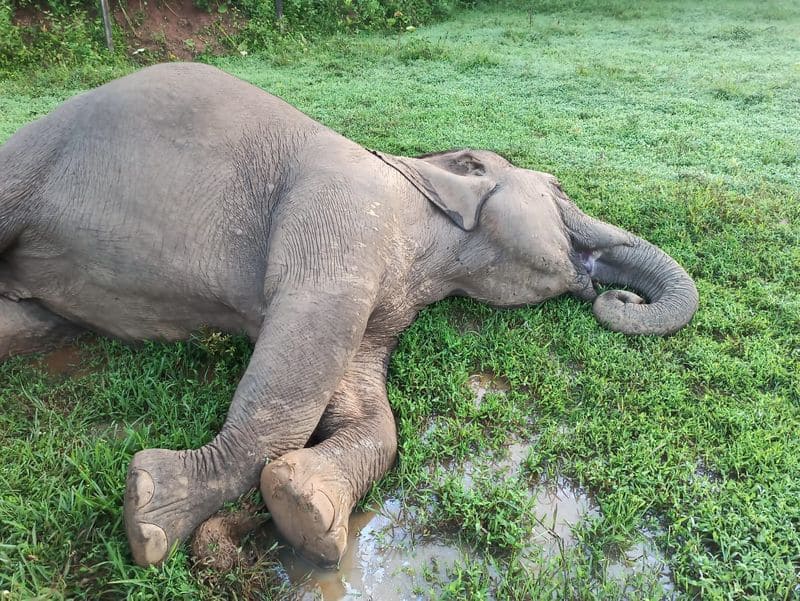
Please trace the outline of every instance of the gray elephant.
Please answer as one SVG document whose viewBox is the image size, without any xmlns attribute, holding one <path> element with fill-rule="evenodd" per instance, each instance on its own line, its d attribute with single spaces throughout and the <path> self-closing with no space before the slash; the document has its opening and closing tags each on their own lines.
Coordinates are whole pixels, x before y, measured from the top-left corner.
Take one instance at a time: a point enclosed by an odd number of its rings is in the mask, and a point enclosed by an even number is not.
<svg viewBox="0 0 800 601">
<path fill-rule="evenodd" d="M 596 318 L 610 329 L 633 334 L 670 334 L 688 323 L 699 305 L 695 285 L 683 269 L 660 249 L 625 231 L 586 216 L 568 199 L 552 175 L 517 168 L 489 151 L 457 150 L 409 158 L 368 151 L 267 93 L 214 68 L 196 63 L 153 66 L 71 99 L 45 117 L 19 130 L 0 150 L 0 359 L 57 345 L 89 330 L 130 341 L 184 339 L 201 327 L 246 333 L 254 344 L 253 356 L 236 390 L 224 427 L 212 441 L 196 450 L 146 449 L 135 454 L 128 473 L 123 513 L 133 559 L 140 565 L 158 564 L 216 510 L 258 484 L 276 525 L 294 547 L 322 565 L 337 564 L 346 546 L 348 517 L 357 501 L 392 465 L 396 452 L 396 431 L 385 388 L 386 367 L 398 335 L 424 306 L 450 295 L 466 295 L 503 308 L 536 303 L 568 292 L 593 302 Z M 627 291 L 594 292 L 594 282 L 619 284 L 640 291 L 647 300 Z"/>
</svg>

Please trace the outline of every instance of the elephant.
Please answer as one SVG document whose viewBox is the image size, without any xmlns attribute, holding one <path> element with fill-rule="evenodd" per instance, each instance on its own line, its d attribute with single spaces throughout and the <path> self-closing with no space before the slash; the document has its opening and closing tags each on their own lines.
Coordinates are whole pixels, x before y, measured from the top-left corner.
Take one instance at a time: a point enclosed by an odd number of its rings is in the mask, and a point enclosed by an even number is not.
<svg viewBox="0 0 800 601">
<path fill-rule="evenodd" d="M 320 565 L 336 565 L 346 547 L 348 518 L 358 500 L 393 465 L 397 451 L 396 426 L 386 393 L 387 366 L 398 337 L 423 307 L 451 295 L 464 295 L 500 308 L 531 305 L 568 292 L 592 303 L 595 316 L 604 327 L 627 334 L 672 334 L 690 322 L 698 306 L 698 292 L 689 274 L 662 250 L 627 231 L 587 216 L 571 201 L 553 175 L 516 167 L 493 151 L 460 149 L 407 158 L 367 149 L 324 126 L 275 96 L 213 67 L 193 62 L 150 66 L 70 99 L 47 115 L 21 128 L 0 149 L 0 360 L 57 346 L 89 331 L 127 341 L 185 339 L 202 328 L 246 334 L 255 347 L 238 385 L 222 428 L 210 442 L 197 449 L 142 449 L 130 461 L 124 498 L 124 521 L 133 561 L 142 566 L 157 565 L 225 503 L 258 486 L 278 530 L 295 549 Z M 625 287 L 598 294 L 596 286 L 609 284 Z"/>
</svg>

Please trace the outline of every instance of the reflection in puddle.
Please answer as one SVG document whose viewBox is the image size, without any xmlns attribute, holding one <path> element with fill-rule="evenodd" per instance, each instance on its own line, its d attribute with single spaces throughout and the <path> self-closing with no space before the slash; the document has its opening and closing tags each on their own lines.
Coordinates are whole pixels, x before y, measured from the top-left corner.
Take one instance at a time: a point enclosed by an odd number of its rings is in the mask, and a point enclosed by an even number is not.
<svg viewBox="0 0 800 601">
<path fill-rule="evenodd" d="M 301 601 L 351 601 L 355 600 L 414 601 L 435 597 L 437 588 L 433 583 L 449 582 L 448 572 L 457 563 L 483 562 L 475 552 L 457 544 L 446 544 L 439 540 L 414 535 L 415 511 L 403 508 L 398 500 L 390 498 L 377 513 L 359 512 L 351 516 L 348 548 L 338 570 L 324 570 L 296 555 L 287 545 L 279 553 L 282 577 L 295 585 Z M 600 516 L 599 508 L 589 497 L 563 478 L 555 484 L 540 488 L 535 493 L 531 510 L 532 526 L 522 565 L 537 573 L 551 558 L 558 557 L 578 545 L 572 530 L 582 519 Z M 636 593 L 635 582 L 637 578 L 660 585 L 667 599 L 675 596 L 671 570 L 654 542 L 655 535 L 645 530 L 643 540 L 635 544 L 617 559 L 606 562 L 605 579 L 619 582 L 625 591 Z M 274 540 L 276 533 L 270 524 L 265 535 Z M 500 576 L 486 564 L 493 581 Z"/>
<path fill-rule="evenodd" d="M 458 468 L 451 466 L 451 470 L 458 469 L 463 489 L 467 491 L 473 489 L 475 477 L 482 473 L 494 473 L 501 475 L 514 477 L 518 475 L 520 467 L 529 455 L 533 443 L 526 443 L 516 442 L 506 447 L 503 455 L 499 457 L 493 456 L 479 457 L 472 461 L 468 460 L 463 462 Z"/>
<path fill-rule="evenodd" d="M 425 579 L 445 580 L 447 569 L 466 556 L 465 550 L 453 545 L 446 545 L 438 541 L 416 537 L 405 524 L 405 520 L 413 518 L 413 512 L 405 511 L 398 500 L 389 499 L 378 513 L 358 512 L 351 516 L 347 550 L 338 570 L 324 570 L 296 555 L 287 546 L 282 550 L 279 557 L 287 578 L 298 587 L 304 599 L 320 599 L 324 601 L 355 600 L 371 600 L 392 601 L 428 599 L 431 586 Z"/>
<path fill-rule="evenodd" d="M 435 596 L 434 583 L 448 583 L 448 572 L 457 563 L 483 562 L 474 551 L 456 544 L 446 544 L 440 540 L 415 535 L 413 528 L 417 509 L 405 509 L 397 499 L 389 499 L 377 513 L 359 512 L 351 516 L 348 547 L 338 570 L 321 569 L 299 557 L 288 546 L 282 548 L 279 555 L 283 577 L 296 586 L 302 601 L 350 601 L 354 600 L 415 601 Z M 559 479 L 556 483 L 535 489 L 531 510 L 532 525 L 522 565 L 537 573 L 552 558 L 562 555 L 578 544 L 572 529 L 582 520 L 600 516 L 600 510 L 590 497 L 565 479 Z M 633 545 L 621 557 L 606 564 L 605 579 L 619 582 L 623 589 L 634 593 L 633 584 L 637 578 L 660 584 L 666 597 L 675 596 L 671 570 L 654 542 L 655 534 L 645 531 L 643 540 Z M 265 535 L 273 539 L 277 533 L 269 526 Z M 493 569 L 485 566 L 494 581 L 499 576 Z M 527 454 L 528 445 L 518 445 L 526 452 L 515 455 L 524 458 Z"/>
</svg>

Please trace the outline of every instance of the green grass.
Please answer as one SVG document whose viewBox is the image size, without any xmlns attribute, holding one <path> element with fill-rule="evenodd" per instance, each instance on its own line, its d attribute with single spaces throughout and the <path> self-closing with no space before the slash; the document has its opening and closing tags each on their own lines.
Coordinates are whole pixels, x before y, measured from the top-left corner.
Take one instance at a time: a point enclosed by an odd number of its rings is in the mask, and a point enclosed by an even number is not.
<svg viewBox="0 0 800 601">
<path fill-rule="evenodd" d="M 366 504 L 397 494 L 405 504 L 426 507 L 419 526 L 465 542 L 487 558 L 485 563 L 457 565 L 436 589 L 442 599 L 506 599 L 658 599 L 663 592 L 653 579 L 633 579 L 626 593 L 605 572 L 605 564 L 650 531 L 669 562 L 678 595 L 706 599 L 795 599 L 800 597 L 800 145 L 800 8 L 785 2 L 532 2 L 529 9 L 487 8 L 402 36 L 337 37 L 275 53 L 217 60 L 217 65 L 288 100 L 309 114 L 366 146 L 403 154 L 466 146 L 495 149 L 522 166 L 553 172 L 583 209 L 643 236 L 672 254 L 696 278 L 702 308 L 689 326 L 670 338 L 629 338 L 598 327 L 587 304 L 565 297 L 528 309 L 499 312 L 466 300 L 446 301 L 426 310 L 402 339 L 391 363 L 389 392 L 400 434 L 400 458 L 394 470 L 371 493 Z M 65 379 L 49 377 L 22 358 L 0 365 L 0 587 L 14 598 L 156 599 L 249 598 L 254 574 L 236 572 L 209 580 L 198 576 L 184 552 L 160 569 L 143 570 L 129 565 L 120 508 L 127 462 L 137 449 L 156 446 L 180 448 L 202 444 L 218 429 L 249 349 L 236 340 L 128 348 L 104 341 L 87 341 L 84 361 L 98 370 Z M 577 527 L 579 545 L 530 568 L 524 536 L 530 530 L 529 489 L 557 477 L 567 478 L 590 493 L 600 512 Z M 89 84 L 119 73 L 113 70 L 65 79 L 60 73 L 0 81 L 0 139 Z M 486 458 L 512 440 L 535 441 L 519 475 L 499 478 L 483 473 L 467 490 L 458 476 L 465 460 Z M 475 406 L 467 381 L 478 371 L 504 378 L 512 389 Z M 285 599 L 288 594 L 266 568 L 258 585 L 263 598 Z"/>
</svg>

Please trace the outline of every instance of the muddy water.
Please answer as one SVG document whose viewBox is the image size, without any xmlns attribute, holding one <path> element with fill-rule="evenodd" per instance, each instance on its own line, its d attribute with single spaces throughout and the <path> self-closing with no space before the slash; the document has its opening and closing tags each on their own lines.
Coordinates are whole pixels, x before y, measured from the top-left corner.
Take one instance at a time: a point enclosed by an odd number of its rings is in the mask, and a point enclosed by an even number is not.
<svg viewBox="0 0 800 601">
<path fill-rule="evenodd" d="M 403 510 L 398 500 L 390 498 L 378 512 L 359 512 L 351 516 L 348 547 L 338 570 L 323 570 L 304 560 L 287 548 L 282 550 L 279 558 L 289 581 L 298 585 L 303 599 L 321 599 L 325 601 L 356 600 L 397 601 L 429 598 L 429 586 L 422 575 L 427 571 L 443 579 L 448 568 L 467 555 L 466 550 L 434 540 L 417 538 L 405 524 L 414 517 Z"/>
<path fill-rule="evenodd" d="M 471 376 L 468 381 L 468 385 L 475 395 L 475 403 L 478 407 L 482 403 L 483 399 L 487 393 L 504 393 L 510 391 L 510 383 L 504 378 L 495 376 L 488 373 L 479 373 Z"/>
<path fill-rule="evenodd" d="M 351 517 L 348 548 L 338 570 L 323 570 L 295 555 L 289 547 L 284 547 L 279 557 L 285 579 L 297 586 L 303 600 L 342 601 L 360 600 L 391 601 L 426 599 L 437 595 L 430 582 L 448 582 L 447 572 L 456 562 L 485 563 L 476 551 L 440 539 L 415 535 L 416 513 L 419 509 L 404 507 L 397 499 L 389 499 L 377 512 L 357 513 Z M 573 529 L 580 521 L 600 516 L 600 509 L 590 496 L 564 478 L 531 489 L 531 526 L 523 563 L 534 572 L 541 568 L 543 560 L 561 555 L 578 544 Z M 604 577 L 624 583 L 632 578 L 643 577 L 660 582 L 667 597 L 675 589 L 669 568 L 654 542 L 654 536 L 646 531 L 642 541 L 634 545 L 618 558 L 608 560 Z M 498 455 L 476 456 L 473 460 L 448 466 L 447 471 L 460 477 L 462 485 L 468 491 L 480 473 L 501 478 L 518 476 L 523 463 L 536 443 L 536 439 L 512 442 Z M 475 403 L 479 406 L 487 394 L 505 394 L 510 386 L 504 378 L 485 373 L 471 375 L 468 383 L 475 396 Z M 436 426 L 432 421 L 426 436 L 431 435 Z M 487 566 L 493 580 L 500 576 Z"/>
<path fill-rule="evenodd" d="M 650 581 L 658 581 L 664 593 L 665 597 L 670 599 L 674 597 L 675 587 L 671 569 L 662 553 L 655 544 L 655 533 L 646 530 L 642 532 L 644 538 L 630 547 L 616 560 L 607 564 L 605 570 L 606 579 L 615 580 L 621 583 L 635 576 L 641 576 Z"/>
<path fill-rule="evenodd" d="M 483 562 L 474 550 L 432 538 L 415 536 L 412 525 L 416 522 L 413 511 L 404 510 L 398 500 L 390 498 L 378 512 L 355 513 L 351 518 L 348 548 L 338 570 L 323 570 L 295 555 L 289 547 L 284 547 L 279 555 L 283 577 L 296 586 L 303 601 L 366 601 L 416 601 L 436 596 L 430 582 L 448 582 L 447 571 L 458 562 Z M 524 564 L 535 573 L 547 558 L 558 556 L 577 545 L 572 529 L 580 520 L 599 515 L 599 510 L 590 497 L 574 487 L 566 480 L 560 480 L 553 485 L 541 488 L 534 493 L 531 528 Z M 674 584 L 669 566 L 654 542 L 655 534 L 645 531 L 642 539 L 616 559 L 609 559 L 605 567 L 605 579 L 615 580 L 623 584 L 638 577 L 660 584 L 667 599 L 674 595 Z M 266 536 L 271 538 L 277 535 L 269 527 Z M 496 579 L 499 574 L 493 573 L 491 578 Z"/>
<path fill-rule="evenodd" d="M 72 375 L 78 372 L 82 362 L 82 357 L 80 349 L 75 346 L 69 345 L 45 354 L 40 360 L 40 364 L 50 376 Z"/>
<path fill-rule="evenodd" d="M 70 344 L 52 351 L 48 352 L 33 360 L 31 364 L 44 371 L 52 378 L 83 376 L 92 372 L 81 348 L 73 344 Z"/>
</svg>

